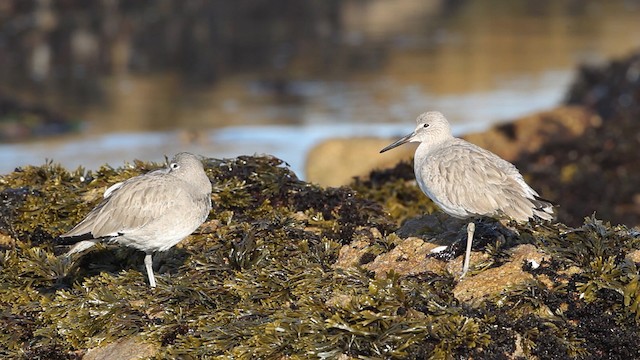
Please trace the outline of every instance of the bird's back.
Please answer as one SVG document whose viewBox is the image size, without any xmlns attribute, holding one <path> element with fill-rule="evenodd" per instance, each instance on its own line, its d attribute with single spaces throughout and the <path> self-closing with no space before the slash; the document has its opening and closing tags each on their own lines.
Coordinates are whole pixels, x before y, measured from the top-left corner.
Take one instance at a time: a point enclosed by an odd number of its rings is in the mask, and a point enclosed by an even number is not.
<svg viewBox="0 0 640 360">
<path fill-rule="evenodd" d="M 89 233 L 94 239 L 105 238 L 112 238 L 125 245 L 134 247 L 144 251 L 156 251 L 171 247 L 195 230 L 206 218 L 211 207 L 210 194 L 193 188 L 189 183 L 160 172 L 135 177 L 127 180 L 110 192 L 107 197 L 90 212 L 82 222 L 61 237 L 77 237 L 86 238 Z"/>
<path fill-rule="evenodd" d="M 532 188 L 528 186 L 515 166 L 492 153 L 475 145 L 458 138 L 453 137 L 435 146 L 423 142 L 417 149 L 414 166 L 417 180 L 422 190 L 445 212 L 455 217 L 464 218 L 479 215 L 497 217 L 506 217 L 519 221 L 525 221 L 536 216 L 548 220 L 553 218 L 551 204 L 542 200 Z"/>
</svg>

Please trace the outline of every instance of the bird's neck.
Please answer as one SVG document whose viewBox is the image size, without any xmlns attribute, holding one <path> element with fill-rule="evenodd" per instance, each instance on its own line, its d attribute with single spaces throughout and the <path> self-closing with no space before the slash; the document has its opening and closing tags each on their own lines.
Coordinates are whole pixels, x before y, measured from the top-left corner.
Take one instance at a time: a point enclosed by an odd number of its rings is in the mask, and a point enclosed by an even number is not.
<svg viewBox="0 0 640 360">
<path fill-rule="evenodd" d="M 416 150 L 415 155 L 416 159 L 425 157 L 431 152 L 441 147 L 445 142 L 449 141 L 454 137 L 443 137 L 439 138 L 435 137 L 427 141 L 421 142 Z"/>
</svg>

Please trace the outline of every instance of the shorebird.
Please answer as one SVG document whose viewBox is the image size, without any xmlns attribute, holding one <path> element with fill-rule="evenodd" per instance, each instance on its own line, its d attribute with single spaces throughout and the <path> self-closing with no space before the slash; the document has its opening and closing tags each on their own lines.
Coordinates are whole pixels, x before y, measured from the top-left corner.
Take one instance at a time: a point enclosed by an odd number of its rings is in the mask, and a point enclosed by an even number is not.
<svg viewBox="0 0 640 360">
<path fill-rule="evenodd" d="M 419 142 L 414 158 L 414 173 L 420 189 L 444 212 L 454 217 L 463 219 L 484 216 L 502 219 L 511 219 L 521 223 L 536 217 L 545 220 L 553 220 L 553 206 L 550 202 L 539 197 L 538 193 L 527 184 L 520 173 L 514 165 L 491 152 L 459 138 L 453 137 L 448 121 L 441 112 L 432 111 L 421 114 L 417 119 L 417 127 L 413 132 L 382 149 L 381 153 L 409 142 Z M 467 243 L 461 278 L 467 273 L 475 225 L 472 219 L 467 226 Z"/>
<path fill-rule="evenodd" d="M 59 237 L 67 244 L 76 243 L 66 254 L 68 256 L 83 251 L 101 241 L 111 241 L 146 252 L 144 260 L 150 286 L 155 287 L 156 283 L 152 267 L 152 254 L 158 251 L 165 251 L 172 247 L 189 235 L 205 221 L 211 209 L 211 196 L 212 186 L 204 171 L 202 163 L 195 155 L 184 152 L 176 155 L 166 168 L 153 171 L 113 185 L 105 191 L 103 200 L 78 224 L 68 232 Z"/>
</svg>

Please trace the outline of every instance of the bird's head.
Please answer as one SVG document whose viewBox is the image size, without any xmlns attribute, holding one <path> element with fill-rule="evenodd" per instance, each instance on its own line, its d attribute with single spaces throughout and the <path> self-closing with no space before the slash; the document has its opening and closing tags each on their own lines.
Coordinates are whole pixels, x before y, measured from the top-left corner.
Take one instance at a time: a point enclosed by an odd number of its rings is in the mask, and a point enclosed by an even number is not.
<svg viewBox="0 0 640 360">
<path fill-rule="evenodd" d="M 422 114 L 416 119 L 417 125 L 413 132 L 399 139 L 381 150 L 380 153 L 390 150 L 408 142 L 437 142 L 451 137 L 451 132 L 449 123 L 442 113 L 435 111 L 430 111 Z"/>
</svg>

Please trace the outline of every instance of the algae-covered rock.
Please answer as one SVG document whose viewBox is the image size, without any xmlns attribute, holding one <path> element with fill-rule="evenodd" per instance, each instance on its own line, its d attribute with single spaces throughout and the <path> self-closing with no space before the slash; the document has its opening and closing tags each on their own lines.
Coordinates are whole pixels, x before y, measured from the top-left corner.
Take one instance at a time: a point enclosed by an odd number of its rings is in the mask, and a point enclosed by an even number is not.
<svg viewBox="0 0 640 360">
<path fill-rule="evenodd" d="M 299 180 L 281 161 L 272 157 L 242 157 L 234 159 L 206 159 L 205 169 L 214 186 L 212 210 L 208 221 L 194 234 L 156 260 L 158 287 L 151 290 L 145 281 L 141 252 L 111 245 L 102 246 L 75 260 L 57 256 L 66 250 L 55 243 L 55 237 L 72 226 L 98 202 L 104 188 L 115 182 L 157 168 L 161 165 L 138 161 L 117 170 L 106 166 L 94 172 L 70 171 L 54 164 L 28 166 L 0 178 L 0 358 L 74 359 L 114 352 L 152 358 L 216 359 L 317 358 L 443 359 L 452 358 L 640 358 L 638 318 L 640 299 L 636 255 L 640 245 L 640 232 L 621 226 L 612 226 L 591 216 L 578 228 L 546 223 L 504 224 L 488 219 L 478 221 L 471 271 L 464 280 L 457 279 L 465 239 L 464 224 L 437 211 L 415 184 L 409 163 L 371 174 L 368 180 L 358 180 L 349 187 L 323 188 Z M 451 244 L 446 250 L 433 255 L 431 248 Z"/>
<path fill-rule="evenodd" d="M 511 122 L 496 125 L 485 131 L 478 133 L 467 134 L 462 137 L 468 141 L 488 150 L 508 161 L 514 161 L 524 154 L 537 153 L 542 147 L 547 147 L 551 144 L 559 144 L 574 141 L 584 135 L 587 129 L 601 125 L 600 117 L 584 106 L 561 106 L 551 110 L 543 111 L 524 116 Z"/>
<path fill-rule="evenodd" d="M 568 93 L 566 102 L 571 105 L 585 106 L 596 114 L 601 120 L 601 125 L 588 127 L 581 136 L 568 141 L 548 144 L 534 153 L 523 154 L 515 164 L 523 173 L 528 174 L 527 182 L 546 197 L 559 203 L 558 213 L 560 221 L 573 226 L 578 226 L 584 217 L 596 212 L 598 216 L 613 222 L 634 226 L 640 224 L 640 147 L 640 64 L 640 51 L 604 65 L 582 67 Z"/>
</svg>

